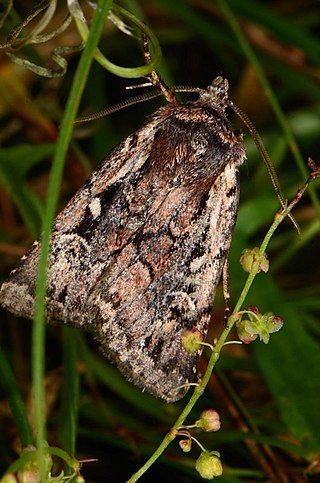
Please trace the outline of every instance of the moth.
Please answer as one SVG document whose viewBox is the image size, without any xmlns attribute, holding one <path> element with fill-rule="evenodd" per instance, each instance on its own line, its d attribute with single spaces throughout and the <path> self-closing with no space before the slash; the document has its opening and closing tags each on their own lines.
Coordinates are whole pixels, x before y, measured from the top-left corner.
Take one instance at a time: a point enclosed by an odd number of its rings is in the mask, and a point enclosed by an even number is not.
<svg viewBox="0 0 320 483">
<path fill-rule="evenodd" d="M 198 100 L 180 105 L 173 102 L 155 111 L 142 127 L 122 141 L 109 155 L 57 217 L 52 232 L 46 298 L 46 320 L 91 329 L 106 357 L 116 364 L 125 377 L 144 390 L 168 402 L 173 402 L 184 396 L 190 383 L 196 379 L 201 350 L 190 354 L 182 347 L 181 338 L 186 330 L 198 330 L 205 340 L 215 294 L 228 253 L 237 214 L 239 198 L 239 168 L 246 157 L 242 136 L 233 130 L 226 112 L 230 104 L 227 80 L 217 77 L 207 89 L 197 89 Z M 0 293 L 0 303 L 15 315 L 33 318 L 37 268 L 40 246 L 36 241 L 2 286 Z"/>
</svg>

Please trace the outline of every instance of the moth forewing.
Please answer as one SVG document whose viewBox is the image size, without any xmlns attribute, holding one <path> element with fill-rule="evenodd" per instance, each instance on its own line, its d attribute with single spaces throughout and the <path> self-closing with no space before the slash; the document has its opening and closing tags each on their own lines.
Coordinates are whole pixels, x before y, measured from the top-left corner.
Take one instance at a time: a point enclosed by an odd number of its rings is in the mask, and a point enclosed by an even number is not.
<svg viewBox="0 0 320 483">
<path fill-rule="evenodd" d="M 179 106 L 167 106 L 156 111 L 144 126 L 128 137 L 113 151 L 57 217 L 52 235 L 46 303 L 47 320 L 61 322 L 91 329 L 106 356 L 114 362 L 129 380 L 151 393 L 167 401 L 179 400 L 185 393 L 188 387 L 179 387 L 196 380 L 196 369 L 201 351 L 190 354 L 181 346 L 181 336 L 186 329 L 198 329 L 205 339 L 217 284 L 229 249 L 237 213 L 239 194 L 238 168 L 243 161 L 245 153 L 242 138 L 234 133 L 225 113 L 227 105 L 227 82 L 218 77 L 208 89 L 202 90 L 198 101 Z M 3 285 L 0 292 L 0 302 L 15 314 L 31 318 L 33 311 L 39 245 L 36 243 Z"/>
</svg>

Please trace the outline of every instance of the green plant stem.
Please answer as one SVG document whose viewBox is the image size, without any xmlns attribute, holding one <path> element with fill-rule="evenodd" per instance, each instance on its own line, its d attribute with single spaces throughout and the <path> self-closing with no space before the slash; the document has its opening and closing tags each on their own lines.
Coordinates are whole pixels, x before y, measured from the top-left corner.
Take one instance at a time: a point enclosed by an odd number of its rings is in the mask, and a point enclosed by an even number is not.
<svg viewBox="0 0 320 483">
<path fill-rule="evenodd" d="M 226 0 L 216 0 L 224 14 L 227 21 L 242 49 L 256 73 L 259 80 L 269 101 L 283 131 L 292 154 L 303 177 L 306 178 L 307 174 L 306 164 L 301 153 L 286 117 L 282 111 L 277 99 L 275 96 L 254 52 L 246 38 L 243 34 L 235 17 Z M 320 219 L 320 205 L 318 197 L 314 188 L 311 186 L 309 193 L 319 219 Z"/>
<path fill-rule="evenodd" d="M 49 242 L 51 229 L 55 214 L 58 197 L 58 192 L 62 176 L 64 161 L 72 133 L 73 124 L 94 54 L 97 45 L 101 34 L 107 13 L 112 4 L 112 0 L 99 0 L 97 8 L 93 18 L 88 39 L 77 68 L 62 122 L 50 176 L 45 213 L 37 279 L 37 284 L 35 306 L 35 313 L 32 337 L 32 373 L 36 436 L 36 443 L 38 450 L 41 475 L 44 475 L 43 459 L 44 453 L 44 441 L 46 436 L 45 425 L 45 412 L 43 380 L 44 376 L 45 313 L 45 299 L 47 276 L 47 263 L 49 252 Z"/>
<path fill-rule="evenodd" d="M 312 178 L 310 178 L 297 193 L 286 209 L 282 209 L 281 212 L 277 213 L 272 224 L 265 237 L 259 249 L 258 254 L 246 281 L 237 303 L 225 327 L 213 349 L 206 371 L 201 382 L 196 387 L 189 401 L 175 422 L 171 429 L 166 435 L 156 450 L 143 466 L 134 474 L 130 478 L 126 483 L 132 483 L 138 481 L 139 479 L 161 455 L 178 434 L 178 430 L 184 423 L 187 417 L 198 400 L 203 393 L 208 383 L 214 368 L 220 356 L 221 351 L 229 334 L 237 320 L 236 316 L 242 305 L 259 270 L 259 267 L 269 242 L 272 236 L 280 224 L 300 199 Z"/>
</svg>

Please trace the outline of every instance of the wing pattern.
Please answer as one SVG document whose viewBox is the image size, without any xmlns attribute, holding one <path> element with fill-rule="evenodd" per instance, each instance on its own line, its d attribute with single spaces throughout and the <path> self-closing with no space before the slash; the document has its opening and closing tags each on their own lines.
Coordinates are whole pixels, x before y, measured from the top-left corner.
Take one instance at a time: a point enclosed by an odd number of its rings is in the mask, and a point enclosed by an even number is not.
<svg viewBox="0 0 320 483">
<path fill-rule="evenodd" d="M 87 327 L 92 330 L 105 355 L 114 362 L 129 380 L 151 393 L 168 401 L 180 399 L 188 389 L 178 387 L 195 379 L 200 352 L 189 354 L 181 346 L 181 335 L 185 329 L 198 329 L 205 338 L 216 289 L 230 244 L 238 206 L 239 194 L 238 169 L 245 155 L 241 136 L 234 133 L 225 113 L 225 107 L 215 91 L 207 88 L 198 101 L 179 106 L 167 106 L 156 111 L 142 128 L 126 138 L 106 159 L 57 217 L 52 234 L 46 305 L 47 321 L 59 321 L 78 327 Z M 0 302 L 17 315 L 32 318 L 33 312 L 37 261 L 39 254 L 39 242 L 35 243 L 1 288 Z"/>
</svg>

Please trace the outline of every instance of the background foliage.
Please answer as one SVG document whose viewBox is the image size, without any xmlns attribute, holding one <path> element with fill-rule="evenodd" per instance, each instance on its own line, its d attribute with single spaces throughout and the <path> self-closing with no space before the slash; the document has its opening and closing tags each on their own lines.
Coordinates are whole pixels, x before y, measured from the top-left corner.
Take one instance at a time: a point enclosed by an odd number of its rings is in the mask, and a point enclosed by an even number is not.
<svg viewBox="0 0 320 483">
<path fill-rule="evenodd" d="M 264 481 L 285 482 L 316 481 L 320 448 L 319 396 L 320 392 L 319 309 L 319 208 L 315 183 L 312 198 L 306 195 L 294 212 L 302 231 L 301 239 L 289 221 L 280 227 L 269 248 L 271 271 L 258 277 L 246 303 L 283 316 L 286 326 L 265 346 L 256 342 L 248 347 L 231 346 L 225 349 L 207 392 L 193 414 L 196 420 L 202 408 L 215 407 L 222 415 L 222 429 L 217 433 L 200 436 L 206 447 L 220 451 L 225 470 L 220 482 Z M 219 74 L 229 78 L 232 100 L 247 113 L 258 129 L 276 168 L 285 197 L 291 198 L 306 178 L 296 154 L 299 150 L 304 160 L 311 156 L 319 165 L 320 43 L 316 35 L 320 24 L 319 4 L 306 0 L 278 1 L 228 0 L 228 4 L 272 88 L 274 97 L 261 86 L 254 62 L 232 30 L 219 1 L 150 0 L 121 2 L 123 6 L 147 23 L 159 40 L 163 51 L 163 59 L 159 70 L 169 85 L 185 84 L 205 87 Z M 60 446 L 81 458 L 98 458 L 98 462 L 85 464 L 82 472 L 88 481 L 125 481 L 153 451 L 183 406 L 184 401 L 171 405 L 164 404 L 128 384 L 117 371 L 101 357 L 89 336 L 60 327 L 49 327 L 47 334 L 46 361 L 46 413 L 49 445 Z M 66 76 L 48 79 L 38 76 L 12 63 L 4 53 L 0 55 L 0 183 L 0 256 L 1 276 L 3 280 L 34 239 L 39 236 L 54 144 L 79 55 L 69 55 Z M 30 389 L 31 323 L 2 311 L 0 332 L 2 381 L 0 405 L 0 473 L 15 459 L 20 444 L 31 440 L 26 423 L 13 417 L 7 401 L 17 403 L 20 393 L 32 428 L 32 410 Z M 232 299 L 236 300 L 246 277 L 238 264 L 242 248 L 258 246 L 278 207 L 277 198 L 252 141 L 246 133 L 247 161 L 241 172 L 241 204 L 230 256 Z M 59 203 L 60 210 L 91 171 L 122 138 L 139 127 L 145 118 L 162 101 L 158 100 L 128 108 L 100 121 L 75 128 L 65 168 Z M 131 96 L 124 88 L 138 82 L 117 77 L 93 63 L 82 101 L 81 113 L 97 111 Z M 145 476 L 143 481 L 197 481 L 194 463 L 199 453 L 195 448 L 185 455 L 175 442 L 160 460 Z M 115 63 L 128 66 L 142 65 L 140 41 L 124 35 L 107 23 L 99 47 Z M 40 45 L 27 48 L 16 54 L 55 69 L 49 54 L 55 46 L 79 43 L 76 29 L 72 25 L 60 36 Z M 2 28 L 1 42 L 17 22 L 33 8 L 33 2 L 18 2 Z M 216 301 L 210 338 L 220 333 L 223 316 L 223 301 L 219 292 Z M 283 129 L 271 106 L 274 99 L 278 100 L 290 130 Z M 53 21 L 59 26 L 66 13 L 65 3 L 61 1 Z"/>
</svg>

